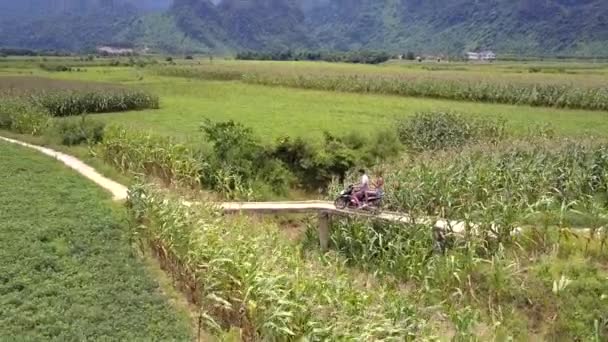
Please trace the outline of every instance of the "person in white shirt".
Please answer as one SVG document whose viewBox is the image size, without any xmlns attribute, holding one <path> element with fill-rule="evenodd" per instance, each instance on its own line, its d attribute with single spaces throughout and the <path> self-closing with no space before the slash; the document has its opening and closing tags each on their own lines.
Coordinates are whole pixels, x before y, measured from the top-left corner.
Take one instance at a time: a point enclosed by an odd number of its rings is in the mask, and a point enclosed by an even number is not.
<svg viewBox="0 0 608 342">
<path fill-rule="evenodd" d="M 356 190 L 354 197 L 357 203 L 357 206 L 361 207 L 361 201 L 364 200 L 364 204 L 367 200 L 367 194 L 370 189 L 369 182 L 369 178 L 364 169 L 360 169 L 359 172 L 361 176 L 360 181 L 360 183 Z"/>
</svg>

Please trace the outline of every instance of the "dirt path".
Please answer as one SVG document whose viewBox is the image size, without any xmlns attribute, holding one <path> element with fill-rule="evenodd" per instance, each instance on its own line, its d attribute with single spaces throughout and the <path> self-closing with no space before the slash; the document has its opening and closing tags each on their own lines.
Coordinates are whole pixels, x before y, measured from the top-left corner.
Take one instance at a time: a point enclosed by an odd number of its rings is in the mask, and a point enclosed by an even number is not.
<svg viewBox="0 0 608 342">
<path fill-rule="evenodd" d="M 4 141 L 10 143 L 19 145 L 36 150 L 60 161 L 80 174 L 89 179 L 111 193 L 115 201 L 125 200 L 127 197 L 127 187 L 101 175 L 95 169 L 76 158 L 70 155 L 53 150 L 52 149 L 30 144 L 16 140 L 0 136 L 0 141 Z"/>
</svg>

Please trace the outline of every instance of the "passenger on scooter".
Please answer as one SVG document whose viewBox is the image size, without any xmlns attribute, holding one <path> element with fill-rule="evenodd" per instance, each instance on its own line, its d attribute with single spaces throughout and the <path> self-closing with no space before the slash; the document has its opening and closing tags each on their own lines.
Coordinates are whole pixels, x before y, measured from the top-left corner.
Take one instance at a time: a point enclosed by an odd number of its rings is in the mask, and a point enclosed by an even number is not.
<svg viewBox="0 0 608 342">
<path fill-rule="evenodd" d="M 383 196 L 384 194 L 384 183 L 383 174 L 380 170 L 377 174 L 376 182 L 372 182 L 374 189 L 368 192 L 367 194 L 368 198 L 373 196 L 374 197 L 379 198 Z"/>
</svg>

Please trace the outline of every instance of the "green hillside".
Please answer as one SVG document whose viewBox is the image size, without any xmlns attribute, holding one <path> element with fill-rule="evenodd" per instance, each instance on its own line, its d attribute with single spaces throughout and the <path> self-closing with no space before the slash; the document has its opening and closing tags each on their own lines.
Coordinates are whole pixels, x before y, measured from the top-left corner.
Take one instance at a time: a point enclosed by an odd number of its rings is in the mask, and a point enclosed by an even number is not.
<svg viewBox="0 0 608 342">
<path fill-rule="evenodd" d="M 0 46 L 16 46 L 34 48 L 81 49 L 110 41 L 127 41 L 169 52 L 222 52 L 242 50 L 313 49 L 346 50 L 363 49 L 379 49 L 397 52 L 413 51 L 424 53 L 460 54 L 464 51 L 487 48 L 502 53 L 513 53 L 529 55 L 608 55 L 608 4 L 601 0 L 389 0 L 382 1 L 368 0 L 176 0 L 169 6 L 167 0 L 147 0 L 144 6 L 136 6 L 130 1 L 100 1 L 79 11 L 70 6 L 64 12 L 50 11 L 51 15 L 41 16 L 34 11 L 24 19 L 7 13 L 24 13 L 18 4 L 0 0 L 0 8 L 7 8 L 0 16 Z M 167 8 L 163 12 L 150 14 L 149 10 Z"/>
<path fill-rule="evenodd" d="M 545 1 L 527 0 L 488 0 L 484 1 L 466 0 L 388 0 L 381 2 L 370 0 L 332 0 L 312 8 L 306 16 L 309 27 L 314 28 L 315 36 L 323 46 L 347 49 L 365 47 L 456 54 L 468 49 L 492 48 L 498 51 L 526 54 L 573 54 L 577 53 L 600 54 L 608 50 L 603 44 L 608 38 L 608 3 L 596 0 L 549 0 Z"/>
</svg>

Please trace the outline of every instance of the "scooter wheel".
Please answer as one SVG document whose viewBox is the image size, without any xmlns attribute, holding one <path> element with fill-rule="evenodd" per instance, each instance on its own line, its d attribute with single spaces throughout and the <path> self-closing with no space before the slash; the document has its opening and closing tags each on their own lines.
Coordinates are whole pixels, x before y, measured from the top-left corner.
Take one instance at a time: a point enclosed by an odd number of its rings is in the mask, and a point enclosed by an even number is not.
<svg viewBox="0 0 608 342">
<path fill-rule="evenodd" d="M 342 197 L 340 197 L 335 200 L 334 204 L 337 209 L 345 209 L 348 204 L 346 199 Z"/>
</svg>

